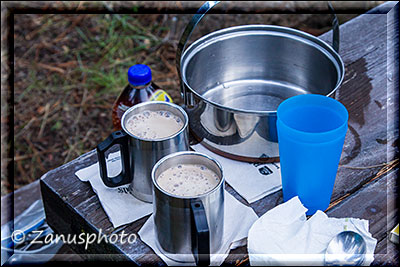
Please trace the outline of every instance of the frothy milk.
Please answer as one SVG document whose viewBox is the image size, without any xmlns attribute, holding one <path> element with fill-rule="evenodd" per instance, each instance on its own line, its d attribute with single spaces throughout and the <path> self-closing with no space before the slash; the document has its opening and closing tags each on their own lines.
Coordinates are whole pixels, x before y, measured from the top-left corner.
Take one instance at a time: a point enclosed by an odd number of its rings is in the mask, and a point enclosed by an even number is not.
<svg viewBox="0 0 400 267">
<path fill-rule="evenodd" d="M 127 130 L 134 135 L 140 138 L 152 140 L 155 139 L 165 138 L 172 135 L 176 133 L 183 128 L 184 122 L 177 116 L 168 111 L 144 111 L 134 115 L 127 120 L 126 127 Z"/>
<path fill-rule="evenodd" d="M 190 164 L 180 164 L 170 168 L 161 173 L 157 179 L 157 184 L 163 189 L 169 193 L 180 196 L 188 197 L 197 196 L 205 193 L 211 190 L 217 186 L 220 180 L 216 173 L 215 173 L 206 167 L 202 165 Z"/>
</svg>

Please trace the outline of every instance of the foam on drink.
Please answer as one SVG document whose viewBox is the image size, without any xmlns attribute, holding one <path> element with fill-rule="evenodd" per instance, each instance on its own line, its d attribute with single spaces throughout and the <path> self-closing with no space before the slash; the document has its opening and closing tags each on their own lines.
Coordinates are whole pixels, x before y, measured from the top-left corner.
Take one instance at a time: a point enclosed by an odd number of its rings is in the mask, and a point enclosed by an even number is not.
<svg viewBox="0 0 400 267">
<path fill-rule="evenodd" d="M 202 165 L 192 164 L 180 164 L 166 170 L 159 175 L 156 181 L 159 186 L 164 190 L 171 194 L 179 196 L 190 197 L 194 197 L 208 192 L 217 186 L 220 180 L 217 174 L 206 167 Z"/>
<path fill-rule="evenodd" d="M 140 113 L 136 114 L 132 116 L 127 120 L 126 127 L 127 130 L 134 135 L 140 138 L 152 140 L 157 139 L 165 138 L 172 135 L 176 133 L 182 129 L 184 125 L 182 119 L 168 111 L 164 111 L 144 111 Z"/>
</svg>

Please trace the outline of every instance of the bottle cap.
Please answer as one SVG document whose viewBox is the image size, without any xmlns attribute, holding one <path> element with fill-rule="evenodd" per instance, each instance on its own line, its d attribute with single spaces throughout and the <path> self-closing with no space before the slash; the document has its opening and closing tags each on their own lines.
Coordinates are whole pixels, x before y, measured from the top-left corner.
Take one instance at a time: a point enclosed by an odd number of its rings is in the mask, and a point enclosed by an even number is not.
<svg viewBox="0 0 400 267">
<path fill-rule="evenodd" d="M 130 84 L 135 86 L 148 84 L 152 79 L 151 69 L 146 65 L 142 64 L 137 64 L 132 66 L 131 66 L 128 71 L 128 80 Z"/>
</svg>

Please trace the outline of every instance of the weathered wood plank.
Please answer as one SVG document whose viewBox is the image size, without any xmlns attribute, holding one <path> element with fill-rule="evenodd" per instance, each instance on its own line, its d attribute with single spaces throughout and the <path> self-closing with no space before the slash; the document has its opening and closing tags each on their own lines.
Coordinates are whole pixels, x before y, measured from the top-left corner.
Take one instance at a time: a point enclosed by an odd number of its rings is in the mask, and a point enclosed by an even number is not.
<svg viewBox="0 0 400 267">
<path fill-rule="evenodd" d="M 398 122 L 393 121 L 388 125 L 387 114 L 398 114 L 398 105 L 395 105 L 399 90 L 393 90 L 397 93 L 397 97 L 388 98 L 387 85 L 391 83 L 397 84 L 394 74 L 392 83 L 387 81 L 386 69 L 395 68 L 396 61 L 386 62 L 387 55 L 386 44 L 386 29 L 389 28 L 398 27 L 398 21 L 389 21 L 393 26 L 389 27 L 386 15 L 367 14 L 358 17 L 341 26 L 341 54 L 346 66 L 346 74 L 343 84 L 336 94 L 336 98 L 344 104 L 349 111 L 349 130 L 347 134 L 341 160 L 341 165 L 363 167 L 376 165 L 389 162 L 394 159 L 397 147 L 392 145 L 398 141 Z M 335 201 L 344 195 L 354 192 L 376 175 L 380 168 L 353 169 L 340 166 L 338 172 L 331 201 Z M 259 214 L 264 210 L 269 209 L 282 202 L 282 193 L 280 191 L 268 197 L 270 205 L 266 206 L 263 198 L 250 206 Z M 368 51 L 360 48 L 372 46 L 378 42 L 381 48 Z M 330 32 L 320 37 L 324 40 L 330 41 L 331 34 Z M 395 51 L 393 43 L 388 52 Z M 352 53 L 346 53 L 349 49 Z M 363 39 L 366 35 L 369 38 Z M 375 25 L 370 27 L 367 25 Z"/>
<path fill-rule="evenodd" d="M 1 223 L 2 225 L 12 219 L 19 215 L 37 200 L 41 199 L 40 187 L 39 180 L 31 183 L 20 188 L 12 193 L 6 195 L 1 198 L 1 210 L 2 208 L 1 217 Z M 80 261 L 83 259 L 78 255 L 74 253 L 68 245 L 63 245 L 50 261 Z"/>
<path fill-rule="evenodd" d="M 396 179 L 398 175 L 398 169 L 396 169 L 383 178 L 375 180 L 369 184 L 363 187 L 358 191 L 327 212 L 328 216 L 341 218 L 346 217 L 352 217 L 369 220 L 369 229 L 373 236 L 379 242 L 383 242 L 380 246 L 379 253 L 385 255 L 381 255 L 374 260 L 373 265 L 381 265 L 383 258 L 389 258 L 395 255 L 386 255 L 385 245 L 388 238 L 388 229 L 392 229 L 398 221 L 397 210 L 393 208 L 397 198 L 397 195 L 395 190 L 396 184 Z"/>
<path fill-rule="evenodd" d="M 341 54 L 346 66 L 346 75 L 342 86 L 336 94 L 336 98 L 348 108 L 350 116 L 349 128 L 340 164 L 362 167 L 388 162 L 395 157 L 396 146 L 392 146 L 398 137 L 398 132 L 395 121 L 388 121 L 388 111 L 397 114 L 398 110 L 395 100 L 398 95 L 396 91 L 394 97 L 388 97 L 388 88 L 398 77 L 388 81 L 387 71 L 394 67 L 398 62 L 388 59 L 387 53 L 391 53 L 392 46 L 386 42 L 389 33 L 387 25 L 392 26 L 399 21 L 388 20 L 385 14 L 367 14 L 359 17 L 341 26 Z M 80 182 L 78 178 L 74 176 L 75 171 L 92 164 L 96 161 L 96 154 L 92 151 L 75 160 L 46 174 L 41 181 L 42 191 L 46 204 L 46 212 L 53 228 L 61 233 L 76 233 L 82 231 L 97 232 L 101 229 L 103 233 L 110 234 L 115 231 L 123 229 L 127 232 L 136 233 L 148 217 L 114 230 L 96 196 L 91 189 L 89 184 Z M 390 225 L 383 219 L 394 211 L 386 209 L 384 189 L 386 179 L 384 175 L 372 182 L 367 183 L 376 176 L 381 167 L 354 169 L 341 166 L 338 171 L 332 201 L 338 204 L 329 210 L 328 214 L 335 216 L 348 217 L 354 217 L 358 214 L 361 218 L 370 220 L 372 234 L 380 237 L 379 250 L 383 252 L 385 237 L 382 231 L 384 225 Z M 74 248 L 81 253 L 120 253 L 125 254 L 125 258 L 140 264 L 162 264 L 160 260 L 146 244 L 139 240 L 135 245 L 117 243 L 113 246 L 92 246 L 86 251 L 78 247 Z M 250 205 L 259 216 L 282 202 L 282 192 L 279 191 Z M 247 249 L 243 247 L 231 252 L 227 259 L 226 263 L 234 264 L 237 259 L 245 259 Z M 375 192 L 374 197 L 376 204 L 375 212 L 367 212 L 369 206 L 363 201 L 371 192 Z M 243 203 L 247 204 L 233 189 L 227 186 L 228 190 Z M 330 40 L 330 32 L 320 37 L 325 40 Z M 358 206 L 363 208 L 349 212 Z M 377 257 L 378 262 L 383 262 Z"/>
<path fill-rule="evenodd" d="M 40 191 L 39 181 L 38 180 L 34 182 L 20 188 L 12 193 L 8 194 L 1 198 L 1 225 L 5 224 L 5 223 L 19 215 L 35 201 L 41 198 Z"/>
<path fill-rule="evenodd" d="M 375 250 L 375 259 L 373 263 L 370 265 L 389 266 L 399 266 L 399 256 L 398 245 L 395 244 L 391 242 L 387 239 L 383 240 L 377 244 L 377 246 Z"/>
</svg>

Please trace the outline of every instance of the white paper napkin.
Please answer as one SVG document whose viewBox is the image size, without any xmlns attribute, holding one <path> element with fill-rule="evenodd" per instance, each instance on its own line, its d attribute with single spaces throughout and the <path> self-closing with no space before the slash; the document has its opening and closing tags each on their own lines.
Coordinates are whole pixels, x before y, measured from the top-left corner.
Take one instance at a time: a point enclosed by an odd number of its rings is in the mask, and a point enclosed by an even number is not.
<svg viewBox="0 0 400 267">
<path fill-rule="evenodd" d="M 258 218 L 258 217 L 252 208 L 245 206 L 229 193 L 225 191 L 224 227 L 223 238 L 223 244 L 217 254 L 211 255 L 211 266 L 217 266 L 221 265 L 227 256 L 230 250 L 245 245 L 248 231 L 251 226 Z M 157 245 L 156 244 L 156 236 L 154 230 L 154 223 L 153 216 L 151 216 L 142 227 L 138 233 L 140 237 L 146 244 L 152 248 L 157 255 L 169 266 L 184 265 L 191 266 L 195 265 L 193 257 L 193 263 L 181 263 L 174 261 L 162 254 Z"/>
<path fill-rule="evenodd" d="M 88 167 L 80 170 L 74 174 L 82 181 L 85 182 L 89 181 L 94 191 L 97 195 L 104 210 L 115 228 L 135 221 L 143 217 L 152 213 L 153 209 L 151 203 L 147 203 L 137 199 L 129 192 L 128 185 L 112 188 L 106 187 L 102 181 L 99 172 L 99 164 L 96 163 Z M 110 153 L 107 160 L 106 159 L 108 172 L 111 177 L 116 175 L 120 172 L 121 168 L 120 152 L 118 151 L 114 153 Z"/>
<path fill-rule="evenodd" d="M 356 232 L 362 236 L 366 242 L 367 248 L 366 258 L 363 265 L 368 267 L 374 259 L 374 252 L 377 242 L 369 232 L 368 220 L 352 218 L 330 218 L 323 212 L 319 210 L 307 221 L 305 212 L 308 210 L 303 206 L 298 197 L 295 197 L 290 200 L 272 209 L 259 218 L 253 225 L 249 231 L 248 242 L 248 249 L 250 264 L 254 266 L 281 265 L 324 265 L 324 254 L 330 241 L 340 232 L 348 230 Z"/>
<path fill-rule="evenodd" d="M 195 145 L 191 146 L 195 151 L 206 154 L 217 160 L 223 168 L 226 182 L 240 195 L 249 203 L 252 203 L 260 199 L 281 189 L 282 187 L 281 182 L 280 163 L 270 163 L 264 164 L 243 162 L 230 159 L 223 157 L 212 152 L 199 143 Z"/>
</svg>

